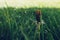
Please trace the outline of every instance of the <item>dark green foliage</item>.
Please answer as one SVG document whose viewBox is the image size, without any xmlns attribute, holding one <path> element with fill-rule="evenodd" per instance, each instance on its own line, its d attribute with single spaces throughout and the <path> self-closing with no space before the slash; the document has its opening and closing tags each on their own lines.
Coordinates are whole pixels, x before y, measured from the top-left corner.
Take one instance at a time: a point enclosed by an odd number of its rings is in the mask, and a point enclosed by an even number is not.
<svg viewBox="0 0 60 40">
<path fill-rule="evenodd" d="M 40 39 L 43 40 L 60 40 L 60 9 L 56 8 L 24 8 L 26 9 L 22 8 L 16 8 L 18 9 L 9 7 L 7 8 L 0 8 L 0 40 L 39 40 L 39 36 L 38 38 L 39 35 L 35 33 L 37 33 L 36 30 L 36 24 L 34 22 L 36 21 L 35 16 L 35 11 L 36 9 L 40 9 L 42 12 L 42 18 L 44 21 L 46 23 L 41 25 L 40 34 Z"/>
</svg>

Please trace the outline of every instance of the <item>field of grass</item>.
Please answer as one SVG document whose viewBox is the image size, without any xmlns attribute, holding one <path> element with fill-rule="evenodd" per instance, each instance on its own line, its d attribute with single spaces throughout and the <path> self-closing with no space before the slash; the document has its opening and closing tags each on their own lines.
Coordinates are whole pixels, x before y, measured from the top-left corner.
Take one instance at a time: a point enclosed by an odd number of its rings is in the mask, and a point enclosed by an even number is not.
<svg viewBox="0 0 60 40">
<path fill-rule="evenodd" d="M 21 8 L 15 8 L 9 7 L 7 8 L 0 8 L 0 40 L 56 40 L 60 40 L 60 9 L 58 8 L 25 8 L 27 9 Z M 36 9 L 40 9 L 42 13 L 42 19 L 43 19 L 45 24 L 41 24 L 41 27 L 39 33 L 40 31 L 40 39 L 39 39 L 38 35 L 39 37 L 39 35 L 36 30 L 36 24 L 34 22 L 36 21 L 35 17 L 35 13 L 34 15 Z"/>
</svg>

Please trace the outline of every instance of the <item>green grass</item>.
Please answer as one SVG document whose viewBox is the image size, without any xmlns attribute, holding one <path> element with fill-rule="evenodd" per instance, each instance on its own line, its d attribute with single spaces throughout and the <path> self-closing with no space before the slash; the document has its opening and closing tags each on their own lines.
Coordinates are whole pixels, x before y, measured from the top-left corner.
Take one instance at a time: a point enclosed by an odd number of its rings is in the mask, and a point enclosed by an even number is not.
<svg viewBox="0 0 60 40">
<path fill-rule="evenodd" d="M 36 21 L 35 17 L 35 13 L 34 15 L 36 9 L 40 9 L 42 13 L 42 18 L 44 21 L 46 23 L 41 25 L 40 34 L 40 40 L 60 40 L 60 9 L 56 8 L 28 8 L 22 9 L 24 8 L 19 8 L 15 9 L 17 8 L 7 7 L 9 8 L 0 8 L 0 40 L 39 40 L 39 36 L 38 38 L 39 34 L 35 34 L 37 33 L 35 27 L 36 29 L 36 24 L 33 22 Z"/>
</svg>

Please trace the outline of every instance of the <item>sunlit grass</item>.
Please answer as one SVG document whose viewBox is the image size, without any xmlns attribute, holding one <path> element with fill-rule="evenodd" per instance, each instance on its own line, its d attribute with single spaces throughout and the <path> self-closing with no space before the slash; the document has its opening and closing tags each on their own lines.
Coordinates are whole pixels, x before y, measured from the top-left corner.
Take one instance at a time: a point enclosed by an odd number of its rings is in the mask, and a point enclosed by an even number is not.
<svg viewBox="0 0 60 40">
<path fill-rule="evenodd" d="M 0 7 L 6 7 L 5 1 L 9 7 L 17 7 L 21 8 L 21 7 L 25 8 L 34 7 L 40 7 L 41 8 L 46 7 L 53 8 L 51 7 L 55 8 L 53 7 L 58 8 L 60 8 L 60 0 L 0 0 Z"/>
</svg>

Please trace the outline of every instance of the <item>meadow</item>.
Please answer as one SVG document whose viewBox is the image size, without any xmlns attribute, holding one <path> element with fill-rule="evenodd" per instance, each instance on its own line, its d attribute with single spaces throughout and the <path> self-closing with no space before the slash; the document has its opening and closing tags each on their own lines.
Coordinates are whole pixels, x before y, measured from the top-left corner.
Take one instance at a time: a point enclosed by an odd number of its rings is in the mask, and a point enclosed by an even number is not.
<svg viewBox="0 0 60 40">
<path fill-rule="evenodd" d="M 60 8 L 15 8 L 9 7 L 7 8 L 0 8 L 0 40 L 56 40 L 60 40 Z M 37 9 L 41 10 L 42 16 L 41 20 L 42 18 L 44 20 L 44 24 L 41 24 L 40 28 L 41 26 L 39 33 L 40 31 L 40 39 L 39 39 L 38 35 L 39 36 L 37 33 L 36 28 L 36 24 L 34 22 L 36 21 L 35 16 L 35 10 L 37 10 Z"/>
</svg>

